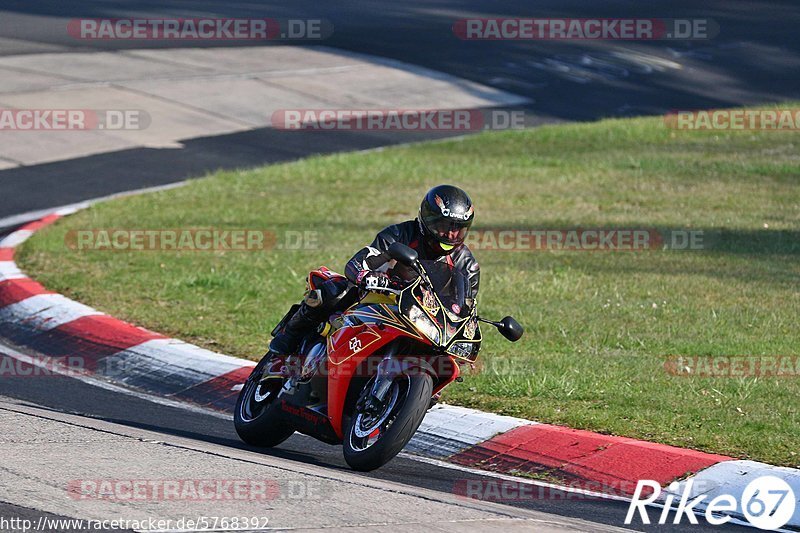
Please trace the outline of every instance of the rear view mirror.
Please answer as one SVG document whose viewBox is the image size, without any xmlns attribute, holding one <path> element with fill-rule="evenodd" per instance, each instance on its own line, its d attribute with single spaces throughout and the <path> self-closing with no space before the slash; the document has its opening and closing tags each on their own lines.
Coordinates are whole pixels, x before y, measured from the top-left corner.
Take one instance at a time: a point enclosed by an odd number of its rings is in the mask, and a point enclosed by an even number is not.
<svg viewBox="0 0 800 533">
<path fill-rule="evenodd" d="M 412 268 L 418 261 L 418 253 L 414 250 L 406 245 L 399 242 L 393 242 L 388 249 L 388 255 L 399 263 Z"/>
<path fill-rule="evenodd" d="M 512 316 L 505 316 L 497 325 L 498 331 L 507 339 L 513 342 L 515 342 L 521 338 L 524 332 L 523 328 Z"/>
</svg>

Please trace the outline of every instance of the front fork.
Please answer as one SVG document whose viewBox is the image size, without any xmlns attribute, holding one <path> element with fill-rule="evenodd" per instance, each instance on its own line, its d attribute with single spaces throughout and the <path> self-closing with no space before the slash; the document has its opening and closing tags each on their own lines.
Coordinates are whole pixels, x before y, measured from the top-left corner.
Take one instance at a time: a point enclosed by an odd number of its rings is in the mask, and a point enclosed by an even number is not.
<svg viewBox="0 0 800 533">
<path fill-rule="evenodd" d="M 359 398 L 357 408 L 366 412 L 377 412 L 382 408 L 392 384 L 399 375 L 407 375 L 413 372 L 427 372 L 436 380 L 435 371 L 426 360 L 415 358 L 398 358 L 396 354 L 399 350 L 396 343 L 389 350 L 377 366 L 375 379 L 368 393 Z"/>
</svg>

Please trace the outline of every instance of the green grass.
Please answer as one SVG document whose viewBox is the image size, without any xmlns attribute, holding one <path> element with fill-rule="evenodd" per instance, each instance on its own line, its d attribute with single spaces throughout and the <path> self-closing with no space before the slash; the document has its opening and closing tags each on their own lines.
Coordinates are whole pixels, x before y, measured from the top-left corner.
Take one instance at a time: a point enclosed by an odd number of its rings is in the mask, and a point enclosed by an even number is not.
<svg viewBox="0 0 800 533">
<path fill-rule="evenodd" d="M 475 252 L 482 266 L 481 311 L 486 317 L 516 316 L 528 331 L 516 345 L 485 329 L 484 370 L 449 388 L 445 401 L 558 424 L 793 466 L 800 465 L 800 378 L 691 378 L 670 376 L 662 368 L 666 355 L 800 355 L 800 135 L 796 133 L 713 133 L 673 131 L 656 118 L 545 127 L 533 130 L 481 134 L 466 139 L 394 148 L 369 153 L 326 156 L 249 171 L 217 173 L 179 189 L 105 202 L 62 221 L 32 238 L 17 257 L 22 267 L 49 288 L 137 324 L 223 352 L 256 359 L 266 348 L 271 327 L 302 294 L 306 271 L 323 264 L 337 270 L 382 227 L 414 216 L 419 198 L 432 184 L 452 182 L 468 189 L 476 205 L 476 228 L 634 227 L 702 230 L 716 234 L 712 248 L 700 251 L 598 252 Z M 186 227 L 243 228 L 318 232 L 318 249 L 247 252 L 76 252 L 64 246 L 66 230 L 94 228 L 182 228 Z"/>
</svg>

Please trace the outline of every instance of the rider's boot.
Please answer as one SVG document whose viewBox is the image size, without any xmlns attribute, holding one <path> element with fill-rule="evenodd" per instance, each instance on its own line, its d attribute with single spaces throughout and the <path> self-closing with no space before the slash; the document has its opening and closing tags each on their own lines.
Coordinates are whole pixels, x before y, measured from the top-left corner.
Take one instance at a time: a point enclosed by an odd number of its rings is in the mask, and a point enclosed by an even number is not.
<svg viewBox="0 0 800 533">
<path fill-rule="evenodd" d="M 302 359 L 297 353 L 302 339 L 309 333 L 319 326 L 325 315 L 318 309 L 311 307 L 304 300 L 298 309 L 288 320 L 281 331 L 277 333 L 270 343 L 269 350 L 265 356 L 276 361 L 271 368 L 270 374 L 274 377 L 286 378 L 299 376 L 302 366 Z"/>
<path fill-rule="evenodd" d="M 280 332 L 276 333 L 270 344 L 267 356 L 279 358 L 285 360 L 285 369 L 291 375 L 298 375 L 302 364 L 302 358 L 297 356 L 298 349 L 303 338 L 321 325 L 336 308 L 342 308 L 351 305 L 357 297 L 357 292 L 349 290 L 350 286 L 348 281 L 343 279 L 324 283 L 320 288 L 308 291 L 298 309 L 286 322 Z"/>
<path fill-rule="evenodd" d="M 325 317 L 325 311 L 319 307 L 312 307 L 308 302 L 308 297 L 300 305 L 299 309 L 290 318 L 286 323 L 282 331 L 273 338 L 269 346 L 270 352 L 283 355 L 295 355 L 303 338 L 304 337 L 318 327 Z"/>
</svg>

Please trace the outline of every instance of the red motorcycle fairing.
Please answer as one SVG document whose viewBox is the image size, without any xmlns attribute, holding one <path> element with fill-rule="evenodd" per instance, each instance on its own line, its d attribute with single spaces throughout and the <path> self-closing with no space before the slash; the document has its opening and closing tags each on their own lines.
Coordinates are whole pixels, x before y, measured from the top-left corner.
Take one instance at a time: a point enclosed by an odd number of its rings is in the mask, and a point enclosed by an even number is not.
<svg viewBox="0 0 800 533">
<path fill-rule="evenodd" d="M 439 359 L 443 364 L 437 369 L 437 374 L 439 378 L 439 382 L 434 382 L 433 396 L 434 396 L 443 390 L 448 385 L 460 377 L 460 367 L 455 358 L 449 355 L 445 356 L 441 356 Z"/>
<path fill-rule="evenodd" d="M 344 432 L 343 423 L 349 390 L 354 376 L 371 377 L 382 357 L 379 355 L 373 359 L 375 368 L 369 368 L 367 360 L 388 344 L 403 337 L 412 338 L 424 345 L 431 345 L 429 341 L 408 325 L 398 320 L 396 307 L 383 304 L 369 304 L 354 308 L 345 313 L 352 323 L 339 329 L 328 338 L 328 356 L 326 362 L 328 381 L 328 399 L 327 412 L 331 425 L 338 436 L 342 439 Z M 459 365 L 452 356 L 432 354 L 428 356 L 413 355 L 409 356 L 397 356 L 424 371 L 431 373 L 434 380 L 434 394 L 439 392 L 460 375 Z"/>
<path fill-rule="evenodd" d="M 327 360 L 328 382 L 328 416 L 336 434 L 342 439 L 344 432 L 342 426 L 345 404 L 352 379 L 366 359 L 391 342 L 406 335 L 402 330 L 381 324 L 370 323 L 342 327 L 331 335 L 328 339 L 328 356 Z"/>
</svg>

